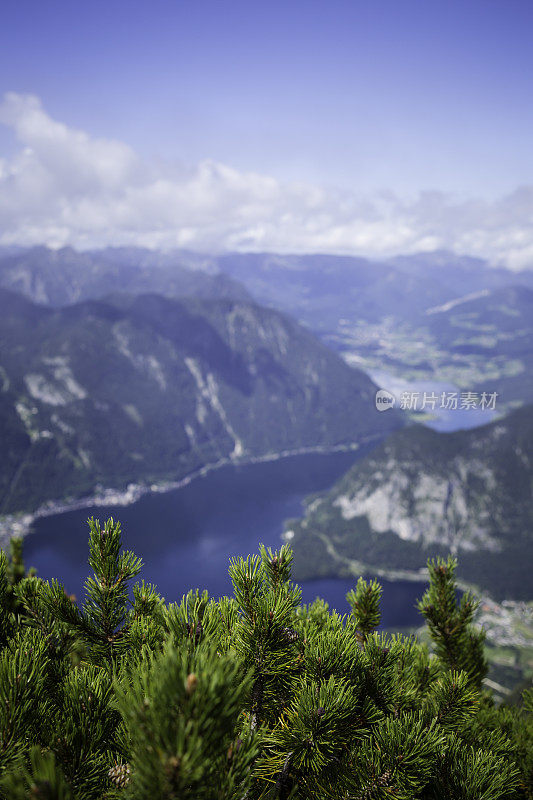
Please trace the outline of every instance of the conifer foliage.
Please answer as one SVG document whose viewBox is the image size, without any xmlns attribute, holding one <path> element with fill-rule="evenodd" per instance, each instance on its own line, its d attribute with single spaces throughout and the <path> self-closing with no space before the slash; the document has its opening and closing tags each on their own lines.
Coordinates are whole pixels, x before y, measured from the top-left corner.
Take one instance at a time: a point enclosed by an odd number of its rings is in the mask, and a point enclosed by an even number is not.
<svg viewBox="0 0 533 800">
<path fill-rule="evenodd" d="M 482 633 L 473 626 L 475 600 L 466 594 L 457 603 L 454 560 L 430 562 L 430 586 L 420 603 L 433 644 L 433 652 L 413 637 L 379 634 L 381 586 L 361 579 L 347 597 L 352 613 L 341 616 L 320 600 L 304 607 L 299 588 L 291 582 L 292 551 L 285 545 L 275 552 L 262 546 L 258 555 L 231 561 L 229 569 L 235 594 L 217 600 L 193 589 L 177 603 L 166 603 L 151 584 L 133 583 L 143 564 L 132 552 L 122 551 L 120 523 L 90 519 L 89 564 L 94 574 L 85 583 L 85 600 L 79 607 L 56 580 L 49 583 L 24 572 L 20 544 L 14 541 L 10 558 L 0 552 L 0 800 L 216 800 L 516 800 L 533 797 L 533 730 L 530 694 L 526 694 L 523 708 L 496 708 L 481 684 L 486 671 Z"/>
</svg>

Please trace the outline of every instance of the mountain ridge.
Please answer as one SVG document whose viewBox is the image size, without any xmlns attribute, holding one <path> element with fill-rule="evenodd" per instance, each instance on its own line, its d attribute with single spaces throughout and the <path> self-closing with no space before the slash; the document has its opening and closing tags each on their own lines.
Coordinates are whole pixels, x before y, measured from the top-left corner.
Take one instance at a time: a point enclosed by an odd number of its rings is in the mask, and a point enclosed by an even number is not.
<svg viewBox="0 0 533 800">
<path fill-rule="evenodd" d="M 174 299 L 152 294 L 140 296 L 116 295 L 106 300 L 89 300 L 61 309 L 35 305 L 3 288 L 0 292 L 0 376 L 0 421 L 6 456 L 0 475 L 0 513 L 34 509 L 43 502 L 94 493 L 96 485 L 123 487 L 129 483 L 174 480 L 222 458 L 245 458 L 308 447 L 335 447 L 390 430 L 404 423 L 400 414 L 383 419 L 374 406 L 375 386 L 365 374 L 348 367 L 340 358 L 289 316 L 244 300 L 187 298 Z"/>
<path fill-rule="evenodd" d="M 347 472 L 329 492 L 309 499 L 304 519 L 290 521 L 287 526 L 297 565 L 308 578 L 319 570 L 336 574 L 345 572 L 352 560 L 369 570 L 387 568 L 415 572 L 423 569 L 428 557 L 458 553 L 460 576 L 499 596 L 521 592 L 519 599 L 531 598 L 531 582 L 527 576 L 533 553 L 533 503 L 532 498 L 533 476 L 533 406 L 526 406 L 505 417 L 478 428 L 441 434 L 418 424 L 393 433 Z"/>
</svg>

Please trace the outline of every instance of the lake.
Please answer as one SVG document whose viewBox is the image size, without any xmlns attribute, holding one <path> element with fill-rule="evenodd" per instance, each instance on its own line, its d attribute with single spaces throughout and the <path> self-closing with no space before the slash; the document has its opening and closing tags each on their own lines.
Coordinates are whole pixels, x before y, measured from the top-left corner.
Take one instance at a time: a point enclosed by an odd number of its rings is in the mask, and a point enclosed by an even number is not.
<svg viewBox="0 0 533 800">
<path fill-rule="evenodd" d="M 122 522 L 124 548 L 133 550 L 145 563 L 140 577 L 155 584 L 168 602 L 177 600 L 191 588 L 206 588 L 215 598 L 232 592 L 227 570 L 230 557 L 256 553 L 260 542 L 273 548 L 280 547 L 283 522 L 288 518 L 302 515 L 302 500 L 309 494 L 329 488 L 353 463 L 371 448 L 367 447 L 355 452 L 297 456 L 257 464 L 223 467 L 193 481 L 185 487 L 167 493 L 146 495 L 130 506 L 102 506 L 73 511 L 38 519 L 25 541 L 25 561 L 38 569 L 39 576 L 48 579 L 60 576 L 67 591 L 83 600 L 83 584 L 87 576 L 88 534 L 87 517 L 94 516 L 102 520 L 112 516 Z M 421 617 L 414 608 L 415 600 L 421 597 L 425 587 L 422 583 L 380 581 L 384 588 L 382 609 L 384 627 L 394 627 L 421 624 Z M 303 602 L 311 602 L 318 594 L 342 614 L 350 610 L 344 596 L 356 581 L 336 579 L 320 579 L 302 584 Z"/>
</svg>

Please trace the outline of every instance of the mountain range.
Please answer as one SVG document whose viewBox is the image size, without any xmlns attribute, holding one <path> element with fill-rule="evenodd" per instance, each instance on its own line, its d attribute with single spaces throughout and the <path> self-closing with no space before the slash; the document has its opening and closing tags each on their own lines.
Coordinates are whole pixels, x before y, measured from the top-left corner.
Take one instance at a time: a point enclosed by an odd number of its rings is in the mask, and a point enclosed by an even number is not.
<svg viewBox="0 0 533 800">
<path fill-rule="evenodd" d="M 231 253 L 215 256 L 179 250 L 164 253 L 140 248 L 108 248 L 80 253 L 68 247 L 57 250 L 37 247 L 0 251 L 0 286 L 19 292 L 35 302 L 58 307 L 123 291 L 133 294 L 155 293 L 168 297 L 192 296 L 249 300 L 290 313 L 340 353 L 348 363 L 371 373 L 387 370 L 403 379 L 446 380 L 465 390 L 496 390 L 507 409 L 533 400 L 533 348 L 531 344 L 533 272 L 490 267 L 485 261 L 444 251 L 403 256 L 380 262 L 346 256 Z"/>
<path fill-rule="evenodd" d="M 0 286 L 20 293 L 35 303 L 59 307 L 90 299 L 98 299 L 114 292 L 126 291 L 132 294 L 154 293 L 172 297 L 193 295 L 208 298 L 232 297 L 236 299 L 251 299 L 244 286 L 220 271 L 207 259 L 185 251 L 167 254 L 139 248 L 107 248 L 95 251 L 79 252 L 69 247 L 56 250 L 41 246 L 0 253 Z"/>
<path fill-rule="evenodd" d="M 56 308 L 36 304 L 16 292 L 0 288 L 0 437 L 4 445 L 0 472 L 0 514 L 36 508 L 45 501 L 70 499 L 93 493 L 99 486 L 122 488 L 130 482 L 152 483 L 179 479 L 208 464 L 273 455 L 285 451 L 353 446 L 369 438 L 381 436 L 403 424 L 401 413 L 378 414 L 374 404 L 375 385 L 362 371 L 353 370 L 309 331 L 284 314 L 258 305 L 246 298 L 206 297 L 202 281 L 212 290 L 212 277 L 199 272 L 196 296 L 173 298 L 155 294 L 114 294 Z"/>
<path fill-rule="evenodd" d="M 348 446 L 393 435 L 356 465 L 334 489 L 308 506 L 305 519 L 292 525 L 298 568 L 304 576 L 349 571 L 350 561 L 375 569 L 420 570 L 430 554 L 458 551 L 462 575 L 497 594 L 519 586 L 531 546 L 531 406 L 484 428 L 442 435 L 419 425 L 406 427 L 402 414 L 392 411 L 380 415 L 374 408 L 375 385 L 357 366 L 453 381 L 463 389 L 497 391 L 499 410 L 533 402 L 533 274 L 490 268 L 482 261 L 443 252 L 398 258 L 380 263 L 350 257 L 261 254 L 203 255 L 181 251 L 163 253 L 135 248 L 111 248 L 88 252 L 40 247 L 0 251 L 0 436 L 4 445 L 0 476 L 0 514 L 34 509 L 48 500 L 62 501 L 133 483 L 151 484 L 178 480 L 209 464 L 274 456 L 282 452 Z"/>
</svg>

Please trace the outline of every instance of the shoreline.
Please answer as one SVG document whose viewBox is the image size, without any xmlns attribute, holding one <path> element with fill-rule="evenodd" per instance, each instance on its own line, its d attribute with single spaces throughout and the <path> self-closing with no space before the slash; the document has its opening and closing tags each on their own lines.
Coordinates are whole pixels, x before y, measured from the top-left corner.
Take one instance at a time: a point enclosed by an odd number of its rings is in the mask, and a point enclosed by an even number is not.
<svg viewBox="0 0 533 800">
<path fill-rule="evenodd" d="M 131 483 L 124 489 L 101 488 L 93 495 L 62 502 L 47 501 L 32 513 L 20 512 L 0 517 L 0 547 L 5 547 L 12 535 L 26 536 L 30 532 L 32 524 L 38 519 L 81 509 L 102 506 L 130 506 L 146 495 L 161 494 L 186 487 L 195 480 L 225 467 L 244 467 L 307 455 L 332 456 L 338 453 L 355 453 L 367 444 L 378 442 L 384 437 L 376 435 L 363 437 L 360 441 L 328 446 L 318 446 L 288 449 L 256 456 L 226 457 L 190 472 L 179 479 L 140 484 Z M 487 637 L 487 644 L 493 647 L 517 648 L 524 653 L 533 647 L 533 601 L 506 599 L 498 602 L 479 587 L 460 579 L 456 582 L 461 591 L 473 591 L 480 603 L 476 624 L 484 627 Z M 303 579 L 295 573 L 294 577 L 295 583 L 303 584 L 313 580 L 357 578 L 362 575 L 392 582 L 405 581 L 422 585 L 427 582 L 428 575 L 426 567 L 416 570 L 387 568 L 372 566 L 349 559 L 336 575 L 314 576 Z M 281 536 L 281 542 L 291 540 L 286 527 Z"/>
<path fill-rule="evenodd" d="M 48 500 L 32 512 L 17 512 L 0 516 L 0 548 L 4 549 L 12 537 L 26 537 L 30 532 L 31 527 L 37 519 L 91 507 L 108 506 L 126 507 L 133 504 L 148 494 L 165 493 L 183 488 L 193 481 L 206 476 L 212 472 L 228 466 L 249 466 L 256 464 L 276 461 L 287 458 L 308 455 L 332 455 L 343 452 L 355 452 L 365 445 L 383 438 L 381 434 L 363 437 L 360 441 L 329 446 L 321 445 L 291 449 L 255 456 L 241 457 L 236 459 L 229 456 L 210 463 L 189 473 L 178 480 L 163 480 L 156 483 L 129 483 L 125 489 L 101 488 L 96 494 L 67 501 Z"/>
</svg>

